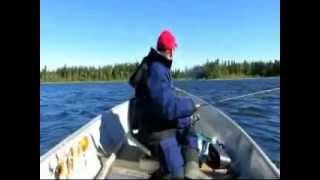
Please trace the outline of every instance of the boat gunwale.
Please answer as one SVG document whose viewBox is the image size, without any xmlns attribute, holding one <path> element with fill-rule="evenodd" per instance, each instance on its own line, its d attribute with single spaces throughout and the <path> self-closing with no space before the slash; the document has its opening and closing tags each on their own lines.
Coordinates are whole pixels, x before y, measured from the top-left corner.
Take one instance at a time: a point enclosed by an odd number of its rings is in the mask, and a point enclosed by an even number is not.
<svg viewBox="0 0 320 180">
<path fill-rule="evenodd" d="M 276 174 L 280 176 L 280 172 L 278 168 L 276 166 L 266 154 L 256 142 L 249 136 L 247 132 L 245 132 L 243 128 L 241 128 L 239 124 L 238 124 L 234 121 L 222 111 L 219 109 L 214 107 L 217 111 L 218 112 L 227 119 L 234 125 L 238 128 L 245 137 L 255 148 L 261 156 L 262 157 L 264 161 L 266 161 L 268 165 Z"/>
<path fill-rule="evenodd" d="M 248 142 L 252 144 L 252 146 L 256 149 L 258 153 L 275 174 L 280 177 L 280 171 L 276 166 L 261 148 L 249 135 L 247 132 L 245 132 L 243 128 L 222 111 L 218 108 L 207 102 L 199 97 L 198 97 L 187 92 L 181 89 L 176 87 L 175 90 L 187 95 L 188 96 L 192 97 L 197 100 L 201 101 L 207 104 L 219 113 L 227 120 L 239 130 L 244 136 Z"/>
<path fill-rule="evenodd" d="M 101 120 L 101 114 L 99 114 L 99 115 L 95 117 L 83 125 L 78 129 L 69 135 L 65 138 L 59 143 L 57 144 L 52 148 L 40 157 L 40 164 L 55 153 L 61 148 L 69 142 L 76 138 L 77 137 L 82 133 L 83 133 L 90 127 L 96 123 L 100 120 Z"/>
</svg>

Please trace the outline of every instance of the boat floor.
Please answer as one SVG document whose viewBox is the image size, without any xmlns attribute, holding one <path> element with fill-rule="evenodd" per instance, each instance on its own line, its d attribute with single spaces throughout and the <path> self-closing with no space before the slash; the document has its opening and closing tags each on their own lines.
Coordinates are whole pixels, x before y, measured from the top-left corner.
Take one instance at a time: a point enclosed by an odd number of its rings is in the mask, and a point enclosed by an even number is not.
<svg viewBox="0 0 320 180">
<path fill-rule="evenodd" d="M 150 179 L 151 175 L 154 171 L 147 170 L 143 169 L 140 168 L 140 160 L 145 156 L 143 152 L 138 148 L 133 146 L 126 145 L 125 147 L 121 149 L 117 157 L 117 158 L 112 165 L 110 170 L 108 174 L 106 175 L 105 179 Z M 219 178 L 228 179 L 232 178 L 233 179 L 236 177 L 229 175 L 231 174 L 225 175 L 224 175 L 216 173 L 206 173 L 206 174 L 214 179 Z M 151 161 L 157 161 L 155 160 L 148 160 Z M 205 170 L 202 171 L 205 172 Z"/>
<path fill-rule="evenodd" d="M 143 158 L 144 154 L 139 148 L 132 146 L 126 145 L 125 147 L 121 149 L 114 163 L 112 164 L 111 169 L 105 178 L 108 179 L 147 179 L 151 177 L 151 172 L 140 168 L 140 159 Z"/>
</svg>

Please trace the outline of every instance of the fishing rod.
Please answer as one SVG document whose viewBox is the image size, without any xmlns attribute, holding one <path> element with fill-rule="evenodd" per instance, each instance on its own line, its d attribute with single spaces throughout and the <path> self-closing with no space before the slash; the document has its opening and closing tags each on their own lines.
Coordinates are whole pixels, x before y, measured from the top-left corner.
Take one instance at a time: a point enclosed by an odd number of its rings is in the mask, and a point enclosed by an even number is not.
<svg viewBox="0 0 320 180">
<path fill-rule="evenodd" d="M 226 98 L 218 101 L 213 104 L 215 104 L 228 101 L 238 99 L 245 97 L 259 94 L 263 94 L 275 91 L 280 90 L 280 88 L 272 88 L 274 89 L 270 89 L 258 91 L 244 95 L 237 96 L 229 98 Z"/>
<path fill-rule="evenodd" d="M 219 152 L 214 155 L 220 158 L 220 152 L 222 152 L 222 154 L 226 154 L 224 150 L 224 144 L 220 142 L 217 138 L 218 137 L 211 137 L 206 134 L 205 133 L 202 128 L 204 127 L 199 126 L 200 118 L 201 120 L 199 113 L 195 113 L 191 116 L 191 120 L 190 124 L 195 128 L 198 140 L 198 147 L 200 150 L 200 154 L 201 156 L 206 154 L 207 153 L 208 153 L 210 157 L 210 150 L 209 146 L 214 147 L 216 151 L 211 151 L 214 152 Z M 270 89 L 262 90 L 247 94 L 233 97 L 227 98 L 214 102 L 213 104 L 215 104 L 219 103 L 233 100 L 254 95 L 267 93 L 280 90 L 280 88 L 272 88 L 274 89 Z M 203 107 L 211 105 L 212 104 L 206 103 L 201 103 L 197 105 L 196 105 L 198 110 Z M 220 150 L 218 151 L 216 150 L 218 149 Z M 217 148 L 220 147 L 222 148 Z"/>
<path fill-rule="evenodd" d="M 258 91 L 251 93 L 243 95 L 227 98 L 214 102 L 213 104 L 216 104 L 224 102 L 233 100 L 238 99 L 245 97 L 254 95 L 267 93 L 275 91 L 280 90 L 280 88 L 274 88 L 270 89 Z M 207 103 L 203 103 L 198 105 L 198 109 L 206 106 L 207 106 L 212 104 Z"/>
<path fill-rule="evenodd" d="M 250 96 L 254 95 L 267 93 L 280 90 L 280 88 L 272 88 L 274 89 L 270 89 L 262 90 L 247 94 L 233 97 L 227 98 L 215 102 L 211 105 L 219 103 L 224 102 L 225 102 Z M 196 126 L 196 125 L 200 120 L 201 119 L 199 114 L 198 113 L 194 113 L 191 117 L 191 124 L 192 126 Z M 212 139 L 208 137 L 202 133 L 201 129 L 200 127 L 200 131 L 198 128 L 198 135 L 199 139 L 201 139 L 207 142 L 212 142 Z M 198 110 L 201 108 L 202 108 L 210 105 L 212 104 L 207 103 L 201 103 L 196 105 Z"/>
</svg>

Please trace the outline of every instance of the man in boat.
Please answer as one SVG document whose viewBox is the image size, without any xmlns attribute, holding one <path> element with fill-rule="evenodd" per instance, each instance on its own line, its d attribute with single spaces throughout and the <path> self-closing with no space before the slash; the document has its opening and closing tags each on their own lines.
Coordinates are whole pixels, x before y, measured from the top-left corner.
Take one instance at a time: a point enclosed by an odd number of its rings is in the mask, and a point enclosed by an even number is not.
<svg viewBox="0 0 320 180">
<path fill-rule="evenodd" d="M 198 160 L 197 137 L 191 125 L 191 116 L 196 112 L 199 106 L 193 102 L 190 98 L 178 97 L 175 92 L 170 71 L 174 54 L 177 44 L 174 37 L 170 31 L 166 30 L 159 35 L 156 49 L 152 48 L 149 53 L 142 61 L 135 72 L 130 78 L 129 82 L 135 89 L 135 99 L 139 102 L 140 110 L 143 109 L 143 114 L 140 118 L 141 124 L 139 128 L 139 133 L 138 140 L 148 147 L 154 155 L 158 156 L 163 170 L 164 174 L 168 174 L 170 178 L 190 178 L 194 177 L 199 178 L 208 178 L 199 169 Z M 184 144 L 184 149 L 180 146 Z"/>
</svg>

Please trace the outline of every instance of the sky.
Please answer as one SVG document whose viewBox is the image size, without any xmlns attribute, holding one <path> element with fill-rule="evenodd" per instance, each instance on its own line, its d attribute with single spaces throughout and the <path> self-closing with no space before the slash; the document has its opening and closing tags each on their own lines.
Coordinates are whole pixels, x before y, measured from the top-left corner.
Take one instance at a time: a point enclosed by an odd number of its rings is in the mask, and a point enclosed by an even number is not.
<svg viewBox="0 0 320 180">
<path fill-rule="evenodd" d="M 162 30 L 169 29 L 176 38 L 178 45 L 174 58 L 173 67 L 182 69 L 205 63 L 207 59 L 211 60 L 220 59 L 241 61 L 266 60 L 280 59 L 280 0 L 157 0 L 71 0 L 40 0 L 40 70 L 46 65 L 50 71 L 65 65 L 70 66 L 98 66 L 109 65 L 117 63 L 138 62 L 149 52 L 151 47 L 155 47 L 158 36 Z"/>
</svg>

